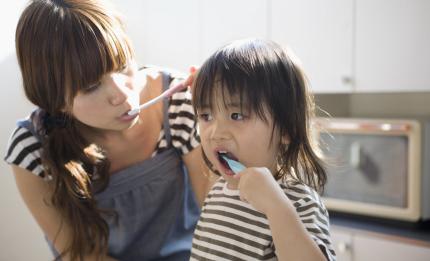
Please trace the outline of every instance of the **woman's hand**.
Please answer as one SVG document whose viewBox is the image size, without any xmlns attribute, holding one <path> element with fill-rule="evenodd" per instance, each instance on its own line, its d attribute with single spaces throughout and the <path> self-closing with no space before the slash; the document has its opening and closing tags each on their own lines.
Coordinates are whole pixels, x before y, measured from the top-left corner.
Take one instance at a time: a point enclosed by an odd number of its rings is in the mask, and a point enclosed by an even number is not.
<svg viewBox="0 0 430 261">
<path fill-rule="evenodd" d="M 264 167 L 260 168 L 251 167 L 253 168 L 248 168 L 241 172 L 234 177 L 239 179 L 238 188 L 240 192 L 240 198 L 244 201 L 250 203 L 254 208 L 263 213 L 267 214 L 271 211 L 275 210 L 281 204 L 285 204 L 286 195 L 277 182 L 274 178 L 270 170 Z"/>
<path fill-rule="evenodd" d="M 195 77 L 197 71 L 197 67 L 193 66 L 192 65 L 189 69 L 189 74 L 187 78 L 185 79 L 184 84 L 185 86 L 189 86 L 192 87 Z"/>
</svg>

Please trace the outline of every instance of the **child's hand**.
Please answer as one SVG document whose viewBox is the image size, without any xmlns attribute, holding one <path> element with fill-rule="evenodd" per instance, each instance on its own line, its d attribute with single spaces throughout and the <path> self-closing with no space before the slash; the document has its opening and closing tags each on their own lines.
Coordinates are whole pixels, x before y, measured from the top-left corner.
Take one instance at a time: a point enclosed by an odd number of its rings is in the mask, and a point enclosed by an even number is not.
<svg viewBox="0 0 430 261">
<path fill-rule="evenodd" d="M 239 179 L 238 187 L 240 194 L 240 198 L 244 201 L 250 203 L 254 208 L 263 213 L 267 215 L 269 211 L 276 210 L 277 207 L 284 202 L 286 197 L 283 191 L 277 182 L 274 178 L 270 170 L 264 167 L 260 168 L 252 168 L 248 168 L 234 176 Z"/>
</svg>

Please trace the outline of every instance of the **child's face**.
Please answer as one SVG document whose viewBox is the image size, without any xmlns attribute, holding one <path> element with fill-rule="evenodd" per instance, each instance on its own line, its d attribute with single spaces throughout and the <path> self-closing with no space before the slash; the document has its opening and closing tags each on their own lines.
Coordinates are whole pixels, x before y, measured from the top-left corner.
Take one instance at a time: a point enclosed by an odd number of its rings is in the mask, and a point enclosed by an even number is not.
<svg viewBox="0 0 430 261">
<path fill-rule="evenodd" d="M 109 73 L 103 76 L 100 82 L 84 91 L 80 91 L 76 97 L 74 98 L 72 112 L 77 119 L 86 124 L 93 127 L 106 130 L 123 130 L 133 125 L 138 119 L 138 114 L 131 116 L 126 114 L 132 107 L 136 107 L 139 103 L 139 92 L 135 80 L 137 72 L 137 67 L 135 62 L 130 62 L 122 71 Z"/>
<path fill-rule="evenodd" d="M 207 157 L 213 165 L 214 168 L 220 172 L 232 188 L 237 186 L 237 180 L 233 178 L 234 173 L 219 160 L 219 152 L 226 152 L 230 158 L 237 160 L 247 167 L 266 167 L 274 173 L 277 165 L 276 162 L 280 138 L 279 132 L 275 130 L 272 138 L 272 130 L 273 122 L 270 115 L 266 114 L 268 121 L 267 123 L 251 112 L 241 111 L 239 99 L 228 97 L 227 106 L 224 106 L 224 102 L 217 100 L 213 110 L 209 108 L 203 108 L 197 111 L 202 146 Z M 221 94 L 214 97 L 223 97 Z"/>
</svg>

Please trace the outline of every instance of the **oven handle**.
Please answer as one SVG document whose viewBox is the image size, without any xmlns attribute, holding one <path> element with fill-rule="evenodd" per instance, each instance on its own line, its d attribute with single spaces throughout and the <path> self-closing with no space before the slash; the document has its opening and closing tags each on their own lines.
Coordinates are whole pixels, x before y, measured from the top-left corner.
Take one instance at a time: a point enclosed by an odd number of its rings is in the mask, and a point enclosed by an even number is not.
<svg viewBox="0 0 430 261">
<path fill-rule="evenodd" d="M 318 123 L 325 129 L 329 131 L 342 131 L 373 132 L 396 133 L 406 133 L 410 132 L 412 128 L 411 124 L 407 123 L 380 123 L 358 122 L 338 122 L 327 120 L 329 121 L 319 121 Z"/>
</svg>

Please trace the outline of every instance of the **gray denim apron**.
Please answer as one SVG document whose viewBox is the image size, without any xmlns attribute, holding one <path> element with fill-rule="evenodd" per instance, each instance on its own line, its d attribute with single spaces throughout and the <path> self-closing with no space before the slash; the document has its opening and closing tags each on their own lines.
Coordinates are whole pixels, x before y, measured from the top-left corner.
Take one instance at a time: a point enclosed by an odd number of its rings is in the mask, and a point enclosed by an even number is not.
<svg viewBox="0 0 430 261">
<path fill-rule="evenodd" d="M 170 148 L 147 160 L 117 172 L 112 175 L 108 186 L 105 190 L 95 196 L 99 207 L 105 209 L 113 209 L 117 214 L 117 219 L 106 218 L 110 229 L 108 247 L 109 255 L 122 261 L 161 260 L 165 261 L 176 260 L 189 260 L 192 238 L 195 226 L 199 217 L 200 211 L 193 194 L 187 172 L 179 154 L 171 145 Z M 167 142 L 171 144 L 171 138 L 168 120 L 168 100 L 164 102 L 164 121 L 163 126 Z M 163 73 L 163 89 L 169 88 L 169 76 Z M 49 242 L 54 255 L 58 255 Z"/>
</svg>

